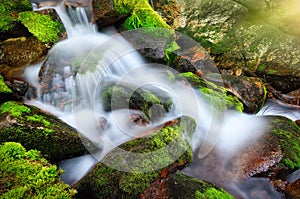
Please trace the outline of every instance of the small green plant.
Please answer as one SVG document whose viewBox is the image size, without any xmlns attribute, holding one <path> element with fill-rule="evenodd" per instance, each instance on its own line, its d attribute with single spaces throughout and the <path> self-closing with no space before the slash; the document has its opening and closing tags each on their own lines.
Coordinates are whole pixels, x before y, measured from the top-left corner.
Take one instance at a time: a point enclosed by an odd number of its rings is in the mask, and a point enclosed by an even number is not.
<svg viewBox="0 0 300 199">
<path fill-rule="evenodd" d="M 45 43 L 53 43 L 57 41 L 58 39 L 58 34 L 61 30 L 61 25 L 59 22 L 53 21 L 51 17 L 49 15 L 45 15 L 29 11 L 31 12 L 25 12 L 19 13 L 19 19 L 23 25 L 27 27 L 29 31 L 41 41 Z"/>
</svg>

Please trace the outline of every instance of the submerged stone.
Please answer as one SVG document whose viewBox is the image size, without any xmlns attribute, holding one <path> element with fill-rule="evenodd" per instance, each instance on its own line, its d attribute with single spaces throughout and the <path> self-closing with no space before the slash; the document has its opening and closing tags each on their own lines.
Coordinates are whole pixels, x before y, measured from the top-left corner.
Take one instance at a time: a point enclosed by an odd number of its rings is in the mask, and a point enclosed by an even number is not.
<svg viewBox="0 0 300 199">
<path fill-rule="evenodd" d="M 28 149 L 36 149 L 42 152 L 42 153 L 46 159 L 52 162 L 57 162 L 65 159 L 82 155 L 87 152 L 77 131 L 73 128 L 64 123 L 55 117 L 51 115 L 41 111 L 35 107 L 24 105 L 20 103 L 12 101 L 1 104 L 0 109 L 0 143 L 9 142 L 18 142 Z"/>
</svg>

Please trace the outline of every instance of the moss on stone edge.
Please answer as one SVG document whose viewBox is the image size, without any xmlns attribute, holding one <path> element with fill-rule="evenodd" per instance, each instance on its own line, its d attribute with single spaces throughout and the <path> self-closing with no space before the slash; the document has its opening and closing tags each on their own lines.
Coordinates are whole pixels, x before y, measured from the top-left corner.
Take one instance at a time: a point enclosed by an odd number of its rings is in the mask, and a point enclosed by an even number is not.
<svg viewBox="0 0 300 199">
<path fill-rule="evenodd" d="M 61 24 L 57 21 L 53 21 L 51 17 L 49 15 L 45 15 L 30 11 L 26 12 L 19 13 L 19 19 L 23 25 L 27 27 L 29 31 L 30 32 L 41 41 L 45 43 L 54 43 L 58 41 L 58 34 L 62 28 Z"/>
<path fill-rule="evenodd" d="M 40 157 L 39 151 L 35 150 L 30 150 L 27 152 L 21 144 L 12 142 L 7 142 L 0 146 L 0 174 L 1 172 L 0 181 L 0 198 L 71 198 L 75 195 L 76 191 L 60 181 L 59 178 L 62 171 L 57 169 L 55 165 L 51 165 L 44 159 Z"/>
<path fill-rule="evenodd" d="M 171 171 L 187 165 L 192 162 L 192 149 L 182 137 L 182 133 L 189 130 L 194 131 L 195 125 L 195 121 L 190 118 L 183 118 L 184 125 L 167 126 L 152 135 L 130 141 L 120 146 L 123 152 L 117 149 L 115 149 L 108 154 L 91 172 L 80 181 L 77 187 L 78 191 L 78 197 L 83 198 L 87 197 L 94 198 L 137 198 L 148 188 L 149 188 L 153 181 L 159 177 L 161 172 L 167 170 Z M 129 153 L 150 154 L 145 158 L 136 158 Z M 118 164 L 127 170 L 128 168 L 133 172 L 127 172 L 112 168 L 112 166 L 117 167 Z M 183 154 L 178 159 L 174 160 L 175 153 L 181 150 L 183 148 Z M 157 164 L 163 164 L 168 163 L 169 165 L 161 169 L 162 170 L 157 169 Z M 151 153 L 161 149 L 170 149 L 168 150 L 161 150 L 159 155 Z M 168 148 L 166 147 L 172 143 L 178 143 L 172 147 Z"/>
<path fill-rule="evenodd" d="M 12 91 L 6 84 L 2 76 L 1 75 L 0 73 L 0 93 L 12 93 Z"/>
<path fill-rule="evenodd" d="M 283 168 L 288 169 L 299 169 L 300 167 L 300 129 L 296 124 L 296 123 L 287 118 L 283 117 L 276 117 L 275 119 L 271 120 L 272 126 L 271 131 L 272 135 L 276 136 L 278 139 L 283 155 L 282 164 Z"/>
<path fill-rule="evenodd" d="M 0 105 L 0 121 L 3 123 L 0 127 L 0 144 L 6 142 L 18 142 L 28 149 L 37 149 L 42 152 L 44 157 L 51 162 L 55 162 L 76 156 L 82 155 L 87 152 L 75 128 L 73 128 L 62 122 L 53 116 L 45 114 L 35 107 L 27 106 L 17 102 L 9 101 Z"/>
<path fill-rule="evenodd" d="M 147 0 L 114 0 L 114 9 L 121 14 L 132 14 L 125 20 L 124 25 L 124 27 L 128 30 L 139 28 L 148 27 L 170 28 L 164 21 L 152 8 L 149 4 Z"/>
<path fill-rule="evenodd" d="M 203 95 L 204 99 L 218 110 L 220 111 L 224 111 L 230 109 L 234 109 L 240 112 L 242 112 L 244 108 L 242 102 L 240 102 L 238 98 L 235 96 L 228 94 L 226 88 L 217 85 L 211 82 L 209 82 L 197 76 L 193 73 L 192 72 L 188 72 L 186 73 L 182 73 L 177 76 L 177 78 L 182 79 L 182 78 L 187 80 L 191 85 L 199 89 Z"/>
<path fill-rule="evenodd" d="M 180 172 L 176 172 L 176 173 L 170 175 L 167 181 L 168 194 L 170 198 L 174 198 L 201 199 L 233 199 L 234 197 L 229 194 L 222 189 L 219 188 L 210 183 L 188 176 L 186 176 Z"/>
<path fill-rule="evenodd" d="M 132 89 L 116 85 L 115 85 L 104 88 L 101 94 L 101 99 L 103 107 L 105 111 L 109 111 L 117 109 L 126 108 L 136 109 L 142 111 L 150 120 L 155 118 L 159 114 L 158 111 L 164 112 L 168 112 L 171 108 L 173 104 L 171 98 L 157 96 L 153 93 L 147 90 L 143 89 L 138 89 L 134 91 Z"/>
</svg>

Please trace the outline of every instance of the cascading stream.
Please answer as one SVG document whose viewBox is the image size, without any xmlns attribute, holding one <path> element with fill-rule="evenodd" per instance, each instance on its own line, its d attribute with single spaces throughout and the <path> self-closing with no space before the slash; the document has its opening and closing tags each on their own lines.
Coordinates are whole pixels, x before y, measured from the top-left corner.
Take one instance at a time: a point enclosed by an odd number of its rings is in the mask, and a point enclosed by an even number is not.
<svg viewBox="0 0 300 199">
<path fill-rule="evenodd" d="M 237 151 L 253 142 L 262 134 L 265 121 L 253 116 L 233 112 L 221 113 L 202 99 L 202 95 L 199 91 L 179 81 L 169 82 L 164 74 L 170 74 L 177 75 L 177 71 L 162 65 L 146 63 L 138 52 L 123 38 L 122 34 L 107 35 L 97 32 L 96 26 L 90 23 L 86 8 L 79 8 L 65 7 L 64 3 L 43 3 L 44 7 L 33 6 L 35 10 L 54 8 L 59 15 L 67 31 L 68 39 L 59 42 L 51 49 L 38 74 L 33 78 L 28 69 L 25 75 L 31 81 L 38 85 L 40 95 L 37 101 L 29 101 L 29 103 L 48 110 L 57 115 L 64 121 L 77 129 L 80 135 L 88 139 L 87 146 L 93 156 L 86 156 L 63 162 L 62 167 L 66 169 L 64 181 L 71 184 L 83 177 L 87 171 L 113 149 L 125 142 L 136 138 L 145 133 L 162 126 L 166 122 L 184 116 L 190 116 L 196 121 L 197 125 L 195 133 L 187 139 L 193 147 L 196 156 L 201 159 L 207 156 L 214 147 L 222 155 L 225 163 Z M 172 99 L 173 104 L 171 109 L 162 113 L 159 118 L 148 118 L 150 122 L 146 126 L 133 125 L 129 118 L 135 114 L 143 116 L 143 112 L 127 108 L 119 109 L 112 107 L 112 111 L 108 112 L 103 110 L 102 103 L 99 96 L 103 90 L 103 86 L 112 82 L 117 85 L 125 86 L 133 90 L 142 88 L 155 91 L 164 96 Z M 243 130 L 243 136 L 237 135 Z M 39 76 L 40 84 L 38 84 L 37 76 Z M 38 66 L 32 66 L 37 71 Z M 88 147 L 92 143 L 93 147 Z"/>
</svg>

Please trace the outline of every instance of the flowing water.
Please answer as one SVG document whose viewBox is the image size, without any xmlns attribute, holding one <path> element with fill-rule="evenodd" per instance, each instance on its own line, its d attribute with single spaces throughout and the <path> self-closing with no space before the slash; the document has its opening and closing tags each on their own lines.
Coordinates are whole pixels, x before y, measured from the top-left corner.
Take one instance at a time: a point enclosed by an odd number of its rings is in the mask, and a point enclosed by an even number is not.
<svg viewBox="0 0 300 199">
<path fill-rule="evenodd" d="M 61 167 L 66 170 L 63 179 L 66 183 L 73 184 L 86 174 L 90 168 L 103 158 L 108 152 L 125 142 L 136 138 L 150 131 L 161 127 L 165 122 L 184 116 L 191 116 L 197 123 L 197 128 L 192 137 L 185 135 L 193 147 L 195 157 L 201 160 L 208 156 L 213 149 L 218 153 L 222 154 L 222 161 L 226 162 L 238 151 L 254 142 L 264 132 L 265 121 L 259 117 L 233 112 L 220 113 L 202 99 L 202 93 L 179 81 L 169 81 L 167 77 L 171 72 L 174 76 L 179 73 L 168 67 L 159 64 L 147 63 L 123 36 L 127 33 L 120 34 L 115 31 L 111 31 L 107 34 L 98 32 L 95 26 L 89 22 L 86 8 L 77 8 L 65 7 L 63 2 L 55 3 L 49 3 L 39 9 L 37 5 L 33 6 L 36 10 L 50 8 L 55 9 L 64 24 L 68 35 L 67 39 L 59 42 L 51 49 L 45 61 L 41 64 L 29 67 L 25 72 L 24 76 L 38 88 L 38 99 L 26 102 L 50 111 L 64 121 L 77 129 L 80 135 L 88 141 L 84 142 L 91 154 L 62 162 Z M 140 111 L 127 108 L 118 109 L 112 106 L 112 111 L 107 112 L 103 109 L 102 102 L 100 97 L 104 86 L 112 84 L 125 86 L 133 90 L 142 89 L 153 91 L 163 97 L 172 99 L 173 104 L 170 110 L 165 110 L 156 117 L 147 117 Z M 148 121 L 148 125 L 133 125 L 130 119 L 134 115 L 140 115 L 146 117 Z M 245 198 L 250 198 L 240 185 L 232 184 L 234 191 Z M 184 171 L 189 175 L 200 176 L 195 175 L 195 171 L 200 170 L 200 165 L 194 166 Z M 269 187 L 270 192 L 278 198 L 278 193 Z M 217 177 L 222 171 L 215 170 Z M 263 184 L 271 184 L 262 179 Z M 255 198 L 264 198 L 264 194 Z M 244 136 L 239 136 L 242 131 Z M 250 183 L 245 182 L 248 187 Z M 141 31 L 135 34 L 140 35 Z M 108 165 L 114 167 L 117 165 Z M 125 169 L 117 167 L 116 169 Z M 155 111 L 155 107 L 151 107 Z"/>
</svg>

